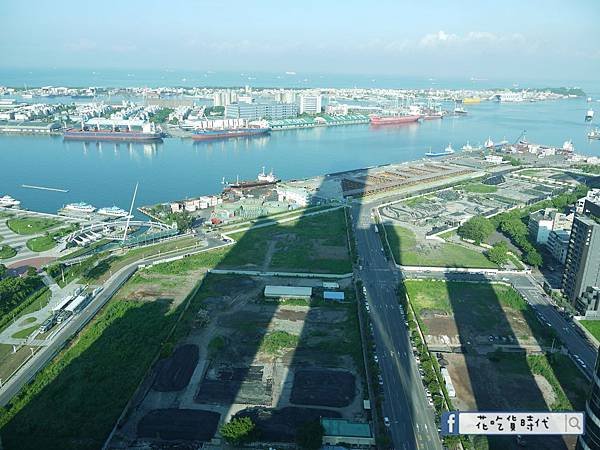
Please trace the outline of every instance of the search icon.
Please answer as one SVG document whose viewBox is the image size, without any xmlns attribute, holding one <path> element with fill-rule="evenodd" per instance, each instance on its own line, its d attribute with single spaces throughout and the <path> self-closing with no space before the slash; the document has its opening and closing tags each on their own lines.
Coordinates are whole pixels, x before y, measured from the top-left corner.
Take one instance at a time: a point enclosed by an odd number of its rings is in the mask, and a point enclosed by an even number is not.
<svg viewBox="0 0 600 450">
<path fill-rule="evenodd" d="M 571 416 L 570 418 L 569 416 L 568 423 L 569 427 L 579 430 L 581 430 L 581 427 L 579 418 L 575 416 Z"/>
</svg>

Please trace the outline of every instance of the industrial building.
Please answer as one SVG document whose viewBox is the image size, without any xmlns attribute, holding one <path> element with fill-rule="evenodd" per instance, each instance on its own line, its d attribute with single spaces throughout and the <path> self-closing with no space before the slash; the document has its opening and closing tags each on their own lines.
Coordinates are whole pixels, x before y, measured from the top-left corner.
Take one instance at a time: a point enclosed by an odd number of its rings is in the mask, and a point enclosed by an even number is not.
<svg viewBox="0 0 600 450">
<path fill-rule="evenodd" d="M 363 422 L 356 422 L 344 419 L 334 418 L 321 418 L 321 424 L 324 430 L 323 440 L 323 444 L 330 445 L 346 444 L 360 446 L 370 446 L 375 445 L 375 440 L 370 425 Z"/>
<path fill-rule="evenodd" d="M 336 291 L 324 291 L 323 296 L 324 299 L 334 301 L 343 302 L 345 298 L 344 292 Z"/>
<path fill-rule="evenodd" d="M 283 184 L 279 184 L 277 187 L 278 201 L 281 202 L 285 201 L 295 203 L 302 207 L 306 207 L 311 203 L 313 195 L 306 189 L 307 188 L 291 186 Z"/>
<path fill-rule="evenodd" d="M 292 299 L 290 298 L 299 299 L 310 300 L 312 293 L 312 288 L 310 287 L 282 286 L 274 285 L 266 285 L 264 291 L 264 295 L 266 298 L 281 299 L 285 298 Z"/>
<path fill-rule="evenodd" d="M 300 114 L 317 114 L 321 112 L 322 104 L 322 95 L 300 95 Z"/>
<path fill-rule="evenodd" d="M 291 103 L 245 103 L 237 102 L 225 106 L 225 117 L 228 119 L 245 119 L 249 120 L 270 119 L 282 119 L 296 117 L 298 114 L 298 105 Z"/>
<path fill-rule="evenodd" d="M 61 128 L 61 124 L 57 122 L 27 121 L 10 120 L 5 121 L 0 121 L 0 133 L 6 133 L 49 134 L 59 132 Z"/>
<path fill-rule="evenodd" d="M 600 286 L 600 244 L 600 225 L 598 217 L 590 212 L 600 209 L 599 206 L 586 201 L 584 209 L 588 214 L 578 214 L 573 223 L 563 277 L 563 292 L 574 305 L 578 297 L 590 286 Z"/>
</svg>

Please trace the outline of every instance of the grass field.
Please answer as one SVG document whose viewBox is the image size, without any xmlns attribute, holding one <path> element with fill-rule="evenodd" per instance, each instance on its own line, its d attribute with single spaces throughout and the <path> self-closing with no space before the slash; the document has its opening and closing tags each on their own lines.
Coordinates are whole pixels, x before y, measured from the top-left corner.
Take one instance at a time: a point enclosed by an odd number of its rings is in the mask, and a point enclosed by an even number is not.
<svg viewBox="0 0 600 450">
<path fill-rule="evenodd" d="M 481 183 L 471 183 L 458 187 L 466 192 L 473 193 L 493 193 L 497 191 L 497 187 L 495 186 L 488 185 Z"/>
<path fill-rule="evenodd" d="M 229 268 L 245 268 L 289 271 L 346 273 L 351 271 L 351 263 L 347 244 L 345 214 L 342 208 L 334 211 L 307 217 L 302 217 L 296 220 L 259 229 L 251 230 L 231 235 L 237 242 L 223 260 L 221 266 Z"/>
<path fill-rule="evenodd" d="M 413 307 L 426 331 L 436 332 L 428 329 L 436 326 L 437 319 L 422 320 L 427 313 L 436 312 L 444 313 L 451 316 L 459 334 L 481 336 L 494 335 L 509 336 L 513 335 L 520 338 L 534 337 L 540 343 L 549 343 L 554 336 L 553 332 L 539 322 L 531 308 L 519 294 L 512 287 L 501 284 L 454 282 L 430 281 L 406 281 L 405 286 Z"/>
<path fill-rule="evenodd" d="M 45 231 L 61 223 L 59 221 L 54 219 L 38 217 L 24 217 L 22 218 L 18 218 L 10 219 L 6 222 L 8 227 L 15 233 L 24 235 L 40 233 Z"/>
<path fill-rule="evenodd" d="M 581 319 L 580 324 L 584 327 L 599 341 L 600 341 L 600 321 L 592 320 L 582 320 Z"/>
<path fill-rule="evenodd" d="M 11 258 L 17 254 L 17 251 L 11 247 L 7 245 L 0 245 L 0 259 L 6 259 Z"/>
<path fill-rule="evenodd" d="M 59 238 L 65 236 L 75 230 L 76 228 L 75 224 L 74 226 L 65 227 L 43 236 L 37 237 L 30 239 L 26 242 L 27 247 L 32 251 L 37 252 L 41 252 L 49 250 L 55 247 Z"/>
<path fill-rule="evenodd" d="M 30 336 L 35 330 L 39 328 L 39 326 L 38 325 L 35 325 L 28 327 L 21 330 L 13 334 L 11 337 L 17 339 L 24 339 Z"/>
<path fill-rule="evenodd" d="M 416 266 L 453 267 L 484 268 L 498 268 L 498 266 L 491 262 L 483 253 L 452 243 L 440 243 L 432 244 L 428 243 L 418 244 L 415 234 L 411 231 L 405 228 L 398 226 L 385 224 L 387 237 L 395 260 L 399 265 Z"/>
</svg>

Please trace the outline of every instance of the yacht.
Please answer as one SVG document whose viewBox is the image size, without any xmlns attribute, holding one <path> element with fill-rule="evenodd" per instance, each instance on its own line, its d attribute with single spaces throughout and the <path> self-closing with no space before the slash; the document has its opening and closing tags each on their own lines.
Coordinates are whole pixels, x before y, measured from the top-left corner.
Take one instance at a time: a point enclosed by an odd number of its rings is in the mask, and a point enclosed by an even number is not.
<svg viewBox="0 0 600 450">
<path fill-rule="evenodd" d="M 19 206 L 21 202 L 11 197 L 11 196 L 6 195 L 1 197 L 0 198 L 0 206 L 3 207 L 17 207 Z"/>
<path fill-rule="evenodd" d="M 65 205 L 64 210 L 82 213 L 92 213 L 96 211 L 96 208 L 89 204 L 81 202 L 77 203 L 73 203 Z"/>
<path fill-rule="evenodd" d="M 116 206 L 113 206 L 109 207 L 105 207 L 101 208 L 98 210 L 98 214 L 106 216 L 113 218 L 125 218 L 128 216 L 128 212 L 123 209 Z"/>
<path fill-rule="evenodd" d="M 588 133 L 587 136 L 589 139 L 600 139 L 600 129 L 596 128 L 595 128 Z"/>
</svg>

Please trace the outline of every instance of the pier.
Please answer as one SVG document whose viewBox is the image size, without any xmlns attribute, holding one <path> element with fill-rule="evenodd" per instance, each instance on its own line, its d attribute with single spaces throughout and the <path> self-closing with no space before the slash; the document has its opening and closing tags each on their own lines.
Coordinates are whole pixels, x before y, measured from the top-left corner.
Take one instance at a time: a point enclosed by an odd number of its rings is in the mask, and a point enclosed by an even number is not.
<svg viewBox="0 0 600 450">
<path fill-rule="evenodd" d="M 56 192 L 67 193 L 70 191 L 66 189 L 55 188 L 40 186 L 24 184 L 22 184 L 21 187 L 31 189 L 50 191 Z"/>
</svg>

